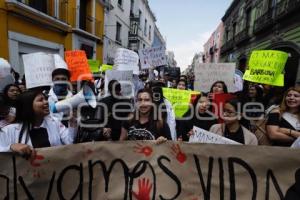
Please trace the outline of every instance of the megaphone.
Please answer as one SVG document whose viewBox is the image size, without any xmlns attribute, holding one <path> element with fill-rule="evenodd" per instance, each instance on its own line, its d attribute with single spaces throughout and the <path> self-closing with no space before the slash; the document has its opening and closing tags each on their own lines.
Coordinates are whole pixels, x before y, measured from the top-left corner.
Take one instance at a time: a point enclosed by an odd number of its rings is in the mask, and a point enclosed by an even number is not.
<svg viewBox="0 0 300 200">
<path fill-rule="evenodd" d="M 76 107 L 82 103 L 86 103 L 93 108 L 96 108 L 97 105 L 96 96 L 95 96 L 93 91 L 89 86 L 85 85 L 84 85 L 82 89 L 82 90 L 72 97 L 58 102 L 54 103 L 50 105 L 50 109 L 52 113 L 57 113 L 64 112 L 71 109 Z"/>
</svg>

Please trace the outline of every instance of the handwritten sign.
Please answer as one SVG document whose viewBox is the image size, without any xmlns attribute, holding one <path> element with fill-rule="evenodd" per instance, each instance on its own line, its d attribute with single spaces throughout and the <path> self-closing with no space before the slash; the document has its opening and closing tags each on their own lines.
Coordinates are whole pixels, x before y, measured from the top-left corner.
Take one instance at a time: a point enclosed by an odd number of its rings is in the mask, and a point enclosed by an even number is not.
<svg viewBox="0 0 300 200">
<path fill-rule="evenodd" d="M 151 67 L 156 67 L 164 65 L 167 65 L 167 61 L 165 53 L 165 47 L 161 46 L 162 47 L 158 47 L 142 49 L 139 52 L 140 60 L 142 69 L 147 69 Z"/>
<path fill-rule="evenodd" d="M 52 55 L 40 52 L 36 53 L 26 54 L 22 56 L 24 65 L 25 76 L 26 80 L 26 88 L 28 89 L 43 86 L 51 86 L 52 84 L 52 72 L 54 69 L 54 60 Z"/>
<path fill-rule="evenodd" d="M 93 80 L 92 74 L 89 66 L 88 61 L 86 56 L 85 51 L 79 50 L 76 50 L 72 51 L 66 51 L 65 54 L 65 59 L 67 63 L 69 69 L 71 73 L 71 78 L 69 79 L 73 82 L 80 80 Z"/>
<path fill-rule="evenodd" d="M 37 155 L 32 162 L 14 154 L 0 154 L 0 199 L 93 199 L 97 200 L 116 199 L 133 200 L 156 199 L 173 199 L 184 200 L 221 199 L 256 200 L 267 199 L 271 200 L 292 199 L 299 199 L 299 173 L 300 160 L 299 155 L 300 151 L 287 148 L 283 148 L 231 145 L 193 144 L 168 142 L 158 146 L 152 142 L 122 142 L 110 143 L 96 142 L 51 148 L 37 149 Z"/>
<path fill-rule="evenodd" d="M 124 71 L 133 71 L 134 74 L 139 74 L 139 69 L 138 65 L 139 61 L 139 57 L 137 53 L 133 51 L 126 49 L 122 48 L 118 48 L 116 52 L 114 62 L 114 68 L 115 70 Z"/>
<path fill-rule="evenodd" d="M 88 62 L 91 72 L 95 73 L 99 72 L 100 61 L 98 60 L 93 60 L 89 59 Z"/>
<path fill-rule="evenodd" d="M 63 59 L 59 54 L 53 54 L 55 68 L 61 68 L 68 69 L 68 67 L 66 63 Z"/>
<path fill-rule="evenodd" d="M 200 94 L 200 92 L 184 90 L 173 89 L 169 88 L 163 88 L 163 93 L 164 97 L 170 101 L 174 110 L 175 114 L 176 117 L 179 118 L 183 117 L 185 113 L 189 110 L 190 106 L 190 104 L 192 101 L 192 96 L 195 97 L 195 95 Z"/>
<path fill-rule="evenodd" d="M 217 81 L 224 81 L 228 88 L 229 93 L 230 92 L 235 92 L 234 78 L 235 70 L 235 63 L 202 63 L 197 65 L 195 68 L 195 79 L 194 86 L 195 90 L 198 90 L 204 92 L 209 92 L 212 85 Z"/>
<path fill-rule="evenodd" d="M 244 80 L 247 80 L 253 82 L 260 83 L 277 86 L 284 86 L 284 78 L 283 71 L 286 64 L 288 58 L 288 54 L 284 52 L 275 50 L 258 50 L 252 52 L 249 62 L 249 70 L 246 71 L 244 76 Z"/>
<path fill-rule="evenodd" d="M 241 144 L 234 141 L 221 136 L 216 134 L 194 126 L 193 129 L 194 134 L 190 137 L 189 142 L 192 143 L 199 143 L 216 144 L 235 144 L 233 145 L 239 144 L 239 145 Z"/>
<path fill-rule="evenodd" d="M 132 83 L 133 79 L 133 75 L 132 71 L 125 71 L 111 70 L 107 70 L 105 76 L 105 94 L 108 94 L 108 85 L 111 80 L 118 80 L 121 85 L 121 92 L 123 96 L 128 97 L 133 97 L 134 95 L 134 88 Z"/>
</svg>

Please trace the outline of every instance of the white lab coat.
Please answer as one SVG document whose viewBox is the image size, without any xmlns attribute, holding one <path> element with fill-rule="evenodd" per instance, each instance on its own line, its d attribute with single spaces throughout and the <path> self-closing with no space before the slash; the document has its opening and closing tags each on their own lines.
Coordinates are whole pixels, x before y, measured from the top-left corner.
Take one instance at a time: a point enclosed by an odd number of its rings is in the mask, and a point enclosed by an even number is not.
<svg viewBox="0 0 300 200">
<path fill-rule="evenodd" d="M 53 118 L 49 115 L 44 118 L 44 120 L 40 127 L 46 128 L 48 133 L 49 141 L 51 146 L 58 146 L 62 145 L 71 144 L 73 143 L 76 135 L 77 129 L 71 127 L 67 128 L 58 120 Z M 10 149 L 10 145 L 18 143 L 20 131 L 21 131 L 22 125 L 21 123 L 14 123 L 16 124 L 11 124 L 3 128 L 0 133 L 0 152 L 7 152 L 11 151 Z M 21 143 L 25 144 L 26 134 L 25 132 L 21 140 Z M 32 146 L 32 144 L 30 138 L 30 136 L 27 144 L 31 146 Z"/>
<path fill-rule="evenodd" d="M 176 124 L 175 112 L 174 111 L 171 104 L 168 100 L 164 98 L 164 102 L 166 106 L 167 114 L 167 122 L 170 129 L 171 135 L 173 141 L 177 141 Z"/>
</svg>

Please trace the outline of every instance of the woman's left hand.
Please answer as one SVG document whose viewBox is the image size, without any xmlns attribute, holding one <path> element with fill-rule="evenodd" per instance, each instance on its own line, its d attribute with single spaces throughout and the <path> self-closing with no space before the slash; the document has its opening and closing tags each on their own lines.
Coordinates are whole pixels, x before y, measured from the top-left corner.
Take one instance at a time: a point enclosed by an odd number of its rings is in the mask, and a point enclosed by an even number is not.
<svg viewBox="0 0 300 200">
<path fill-rule="evenodd" d="M 157 144 L 161 144 L 166 142 L 167 140 L 168 139 L 162 136 L 160 136 L 160 137 L 156 139 L 155 143 Z"/>
</svg>

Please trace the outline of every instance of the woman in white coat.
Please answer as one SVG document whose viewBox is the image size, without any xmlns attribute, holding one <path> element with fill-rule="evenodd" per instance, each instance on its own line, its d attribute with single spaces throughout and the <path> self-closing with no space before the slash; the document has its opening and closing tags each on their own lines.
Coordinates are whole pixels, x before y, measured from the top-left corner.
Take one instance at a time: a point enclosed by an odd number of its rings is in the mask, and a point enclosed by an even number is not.
<svg viewBox="0 0 300 200">
<path fill-rule="evenodd" d="M 19 99 L 17 100 L 17 104 L 16 123 L 9 125 L 2 129 L 0 136 L 0 152 L 8 152 L 10 151 L 19 153 L 22 155 L 30 156 L 34 153 L 33 149 L 53 146 L 57 146 L 67 144 L 72 144 L 74 140 L 77 130 L 77 125 L 74 120 L 70 121 L 69 128 L 66 128 L 61 122 L 56 119 L 52 118 L 49 114 L 49 107 L 47 97 L 41 90 L 36 90 L 32 91 L 28 91 L 20 95 Z"/>
</svg>

